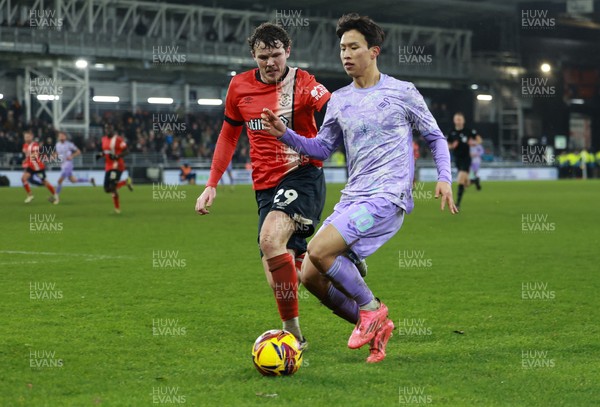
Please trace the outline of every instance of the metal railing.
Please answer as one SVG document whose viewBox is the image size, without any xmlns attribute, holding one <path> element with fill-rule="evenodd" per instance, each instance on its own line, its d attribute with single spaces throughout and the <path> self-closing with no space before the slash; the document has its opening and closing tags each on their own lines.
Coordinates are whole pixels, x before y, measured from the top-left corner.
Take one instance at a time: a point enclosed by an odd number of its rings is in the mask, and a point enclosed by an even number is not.
<svg viewBox="0 0 600 407">
<path fill-rule="evenodd" d="M 197 169 L 209 169 L 211 164 L 212 158 L 195 157 L 183 157 L 178 160 L 169 159 L 164 153 L 133 153 L 125 156 L 125 162 L 128 167 L 146 167 L 179 168 L 184 162 Z M 482 166 L 489 168 L 540 167 L 557 166 L 555 162 L 545 162 L 540 161 L 538 165 L 533 162 L 526 163 L 516 160 L 505 160 L 499 157 L 494 157 L 494 161 L 483 161 Z M 104 168 L 104 160 L 101 159 L 97 160 L 95 153 L 84 153 L 72 159 L 76 168 L 89 169 L 100 169 Z M 0 152 L 0 169 L 7 170 L 17 170 L 21 169 L 21 153 L 12 153 Z M 416 163 L 416 167 L 426 168 L 435 167 L 435 162 L 431 159 L 419 159 Z M 46 161 L 46 168 L 51 169 L 60 167 L 60 162 L 55 159 Z M 324 162 L 325 167 L 341 167 L 330 160 Z M 239 163 L 233 166 L 242 168 L 245 164 Z"/>
<path fill-rule="evenodd" d="M 199 157 L 183 157 L 178 160 L 169 159 L 164 153 L 133 153 L 128 155 L 124 158 L 125 162 L 128 167 L 136 167 L 159 166 L 166 168 L 177 168 L 185 162 L 190 164 L 193 168 L 210 168 L 211 159 Z M 73 159 L 73 163 L 76 168 L 96 169 L 100 169 L 104 168 L 104 160 L 100 159 L 96 159 L 96 153 L 83 153 Z M 0 168 L 6 170 L 18 170 L 22 168 L 21 163 L 22 157 L 22 153 L 14 153 L 0 152 Z M 60 168 L 61 162 L 56 159 L 48 158 L 43 160 L 47 169 Z"/>
</svg>

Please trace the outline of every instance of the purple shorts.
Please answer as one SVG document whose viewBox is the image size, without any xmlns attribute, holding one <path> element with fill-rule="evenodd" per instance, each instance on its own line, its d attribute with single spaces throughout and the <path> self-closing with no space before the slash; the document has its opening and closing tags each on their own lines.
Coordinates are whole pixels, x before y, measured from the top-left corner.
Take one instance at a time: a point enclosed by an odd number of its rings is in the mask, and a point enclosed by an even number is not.
<svg viewBox="0 0 600 407">
<path fill-rule="evenodd" d="M 375 197 L 375 198 L 352 201 L 340 201 L 334 208 L 334 212 L 324 221 L 320 230 L 324 229 L 328 224 L 332 224 L 342 236 L 349 247 L 361 260 L 372 254 L 396 234 L 402 226 L 404 215 L 404 210 L 383 197 Z"/>
<path fill-rule="evenodd" d="M 61 166 L 61 172 L 60 177 L 65 178 L 70 178 L 73 174 L 73 165 L 72 161 L 65 161 Z"/>
<path fill-rule="evenodd" d="M 476 172 L 478 171 L 481 163 L 478 161 L 479 162 L 472 161 L 470 168 L 471 171 Z"/>
</svg>

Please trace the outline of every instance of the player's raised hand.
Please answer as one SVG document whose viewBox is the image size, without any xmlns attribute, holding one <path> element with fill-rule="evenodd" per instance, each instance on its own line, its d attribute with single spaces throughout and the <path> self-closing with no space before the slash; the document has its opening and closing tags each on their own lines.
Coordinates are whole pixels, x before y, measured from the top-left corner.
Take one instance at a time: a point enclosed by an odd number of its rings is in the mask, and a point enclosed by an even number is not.
<svg viewBox="0 0 600 407">
<path fill-rule="evenodd" d="M 201 195 L 197 199 L 195 207 L 196 212 L 201 215 L 205 215 L 210 213 L 208 209 L 212 204 L 216 196 L 216 188 L 207 186 Z"/>
<path fill-rule="evenodd" d="M 459 212 L 454 202 L 453 197 L 451 186 L 448 182 L 437 182 L 435 193 L 435 198 L 438 199 L 441 195 L 441 210 L 443 211 L 447 203 L 450 213 L 455 214 Z"/>
<path fill-rule="evenodd" d="M 280 118 L 275 115 L 270 109 L 264 107 L 261 117 L 262 124 L 264 129 L 272 135 L 279 138 L 284 134 L 287 128 Z"/>
</svg>

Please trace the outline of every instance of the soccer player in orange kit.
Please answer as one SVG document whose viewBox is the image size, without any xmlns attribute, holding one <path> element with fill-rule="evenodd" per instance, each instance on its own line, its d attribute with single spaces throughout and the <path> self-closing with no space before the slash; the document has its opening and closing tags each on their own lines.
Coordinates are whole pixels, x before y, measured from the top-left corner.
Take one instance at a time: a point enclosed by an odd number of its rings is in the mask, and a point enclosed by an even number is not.
<svg viewBox="0 0 600 407">
<path fill-rule="evenodd" d="M 259 242 L 264 270 L 268 281 L 273 290 L 284 329 L 294 334 L 304 348 L 306 342 L 300 330 L 298 315 L 298 284 L 297 267 L 306 252 L 306 238 L 313 234 L 320 219 L 325 200 L 325 183 L 321 161 L 310 159 L 289 148 L 265 132 L 262 127 L 261 116 L 263 107 L 268 106 L 290 127 L 309 137 L 314 137 L 317 131 L 314 113 L 321 110 L 330 98 L 330 92 L 311 75 L 302 69 L 287 66 L 291 41 L 286 31 L 280 26 L 265 22 L 257 28 L 248 40 L 252 56 L 257 64 L 257 68 L 238 74 L 232 79 L 227 93 L 223 124 L 217 143 L 212 163 L 210 176 L 205 189 L 198 199 L 195 208 L 199 214 L 206 215 L 216 196 L 216 187 L 231 160 L 244 125 L 249 136 L 253 184 L 257 200 L 259 219 Z"/>
<path fill-rule="evenodd" d="M 126 141 L 114 130 L 102 138 L 102 152 L 97 156 L 105 159 L 105 168 L 104 189 L 106 193 L 112 193 L 115 214 L 121 214 L 118 189 L 126 185 L 131 192 L 133 189 L 130 176 L 126 180 L 120 181 L 120 177 L 125 169 L 125 164 L 123 158 L 128 153 Z"/>
</svg>

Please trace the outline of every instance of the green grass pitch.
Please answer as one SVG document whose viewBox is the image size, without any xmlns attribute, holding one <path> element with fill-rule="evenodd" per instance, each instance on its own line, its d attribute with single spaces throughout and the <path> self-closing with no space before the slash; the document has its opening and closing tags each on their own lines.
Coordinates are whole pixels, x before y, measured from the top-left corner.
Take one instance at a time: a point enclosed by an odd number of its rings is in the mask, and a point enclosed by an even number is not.
<svg viewBox="0 0 600 407">
<path fill-rule="evenodd" d="M 0 406 L 139 406 L 162 405 L 209 406 L 391 406 L 403 405 L 488 406 L 600 406 L 600 329 L 599 224 L 600 181 L 545 182 L 483 183 L 483 191 L 467 190 L 459 216 L 439 212 L 439 202 L 430 197 L 434 185 L 427 183 L 401 231 L 370 259 L 367 280 L 374 293 L 387 304 L 396 327 L 384 362 L 373 366 L 364 363 L 368 349 L 353 351 L 345 347 L 352 326 L 329 312 L 301 287 L 299 296 L 302 329 L 310 343 L 303 366 L 294 377 L 264 378 L 253 368 L 250 355 L 254 339 L 265 330 L 281 327 L 275 302 L 260 265 L 256 241 L 256 204 L 250 187 L 220 187 L 211 215 L 200 218 L 192 209 L 201 187 L 180 187 L 168 193 L 153 194 L 151 186 L 138 186 L 133 193 L 122 189 L 122 215 L 112 214 L 112 200 L 99 188 L 64 188 L 60 206 L 48 204 L 46 189 L 35 188 L 36 200 L 25 206 L 22 188 L 2 189 L 0 252 Z M 324 217 L 331 213 L 342 185 L 329 185 Z"/>
</svg>

